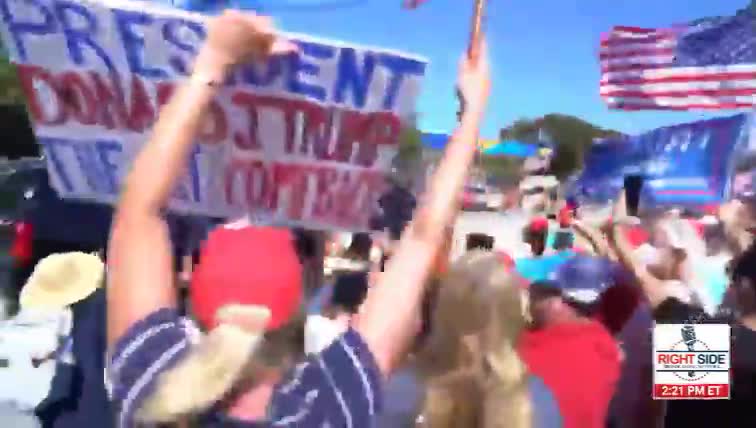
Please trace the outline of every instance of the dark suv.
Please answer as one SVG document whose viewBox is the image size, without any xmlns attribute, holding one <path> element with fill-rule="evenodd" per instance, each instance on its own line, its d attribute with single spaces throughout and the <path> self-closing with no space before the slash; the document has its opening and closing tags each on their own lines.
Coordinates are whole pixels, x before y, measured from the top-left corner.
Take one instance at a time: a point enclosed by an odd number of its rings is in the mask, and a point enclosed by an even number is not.
<svg viewBox="0 0 756 428">
<path fill-rule="evenodd" d="M 49 185 L 48 176 L 43 161 L 25 163 L 14 161 L 15 167 L 0 180 L 0 239 L 8 251 L 10 266 L 10 277 L 5 292 L 11 303 L 15 302 L 17 295 L 38 261 L 52 253 L 74 251 L 94 252 L 103 249 L 106 245 L 113 209 L 107 205 L 66 200 L 61 199 Z"/>
</svg>

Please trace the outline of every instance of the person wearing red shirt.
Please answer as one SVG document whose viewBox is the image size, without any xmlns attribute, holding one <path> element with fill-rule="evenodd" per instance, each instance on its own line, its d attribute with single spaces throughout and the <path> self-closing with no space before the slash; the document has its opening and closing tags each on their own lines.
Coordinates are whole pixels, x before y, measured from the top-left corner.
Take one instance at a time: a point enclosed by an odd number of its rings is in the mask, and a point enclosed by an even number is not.
<svg viewBox="0 0 756 428">
<path fill-rule="evenodd" d="M 569 275 L 555 274 L 556 280 L 538 281 L 530 285 L 529 290 L 533 328 L 523 333 L 518 344 L 518 352 L 532 373 L 541 377 L 555 395 L 563 418 L 565 428 L 605 428 L 608 410 L 620 373 L 621 353 L 618 345 L 604 325 L 593 318 L 597 309 L 600 296 L 609 283 L 604 280 L 605 275 L 598 275 L 589 265 L 595 262 L 586 257 L 576 257 L 574 262 L 560 266 L 559 271 L 570 271 Z"/>
</svg>

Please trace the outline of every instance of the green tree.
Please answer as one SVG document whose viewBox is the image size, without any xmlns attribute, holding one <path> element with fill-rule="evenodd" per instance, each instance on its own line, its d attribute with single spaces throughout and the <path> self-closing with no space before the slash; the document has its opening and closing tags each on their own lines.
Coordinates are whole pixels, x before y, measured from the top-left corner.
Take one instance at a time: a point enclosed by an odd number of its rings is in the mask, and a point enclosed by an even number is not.
<svg viewBox="0 0 756 428">
<path fill-rule="evenodd" d="M 422 146 L 421 133 L 415 126 L 405 126 L 400 133 L 397 157 L 403 161 L 412 162 L 422 159 Z"/>
<path fill-rule="evenodd" d="M 490 178 L 497 182 L 506 182 L 515 181 L 520 174 L 522 164 L 521 160 L 513 157 L 501 156 L 486 156 L 484 155 L 480 157 L 480 166 Z"/>
<path fill-rule="evenodd" d="M 7 56 L 3 54 L 4 55 L 0 55 L 0 104 L 24 104 L 24 97 L 19 83 L 15 66 L 9 62 Z M 1 45 L 0 50 L 2 50 Z"/>
<path fill-rule="evenodd" d="M 551 167 L 551 172 L 561 178 L 568 176 L 581 168 L 584 155 L 590 147 L 594 139 L 621 135 L 619 132 L 598 127 L 590 123 L 573 116 L 558 114 L 549 114 L 544 117 L 532 120 L 522 119 L 516 121 L 510 126 L 501 130 L 500 135 L 501 139 L 511 139 L 526 142 L 537 142 L 539 129 L 549 135 L 555 145 L 555 152 Z"/>
</svg>

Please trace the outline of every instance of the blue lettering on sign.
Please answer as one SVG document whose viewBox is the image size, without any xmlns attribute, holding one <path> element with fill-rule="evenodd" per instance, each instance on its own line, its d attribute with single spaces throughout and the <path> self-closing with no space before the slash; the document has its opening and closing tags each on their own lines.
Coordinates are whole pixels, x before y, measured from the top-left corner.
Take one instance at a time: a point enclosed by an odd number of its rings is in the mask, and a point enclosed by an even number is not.
<svg viewBox="0 0 756 428">
<path fill-rule="evenodd" d="M 169 19 L 164 24 L 162 30 L 162 35 L 166 42 L 173 46 L 178 50 L 187 53 L 192 58 L 198 53 L 198 44 L 202 43 L 206 36 L 205 29 L 201 24 L 194 22 L 181 19 Z M 186 60 L 179 55 L 171 55 L 169 59 L 169 63 L 176 73 L 182 75 L 188 75 L 190 71 L 190 65 L 188 65 Z M 196 37 L 196 41 L 182 39 L 182 30 L 188 30 Z"/>
<path fill-rule="evenodd" d="M 38 137 L 38 141 L 42 145 L 45 155 L 49 159 L 48 167 L 52 169 L 51 174 L 57 177 L 66 192 L 81 192 L 75 185 L 71 174 L 81 174 L 88 188 L 83 192 L 91 192 L 104 195 L 117 195 L 119 188 L 118 172 L 122 159 L 123 148 L 120 142 L 113 140 L 75 140 L 47 137 Z M 196 147 L 191 155 L 186 179 L 181 181 L 174 192 L 174 196 L 184 201 L 201 202 L 199 158 L 201 154 L 201 147 Z M 74 163 L 65 161 L 72 158 L 76 159 Z"/>
<path fill-rule="evenodd" d="M 66 192 L 73 192 L 77 191 L 71 178 L 71 174 L 78 170 L 83 176 L 88 188 L 86 191 L 110 195 L 116 195 L 119 189 L 118 178 L 118 168 L 119 160 L 113 159 L 122 153 L 122 146 L 118 141 L 108 140 L 80 141 L 59 138 L 39 137 L 38 141 L 43 146 L 45 154 L 50 161 L 48 165 L 52 166 L 54 175 L 58 177 Z M 65 162 L 65 152 L 72 153 L 77 164 L 73 168 Z"/>
<path fill-rule="evenodd" d="M 315 63 L 307 61 L 308 57 L 320 60 L 326 60 L 334 57 L 335 50 L 333 47 L 316 43 L 299 41 L 298 44 L 300 51 L 298 55 L 290 55 L 287 70 L 287 89 L 292 93 L 305 96 L 322 102 L 326 100 L 327 93 L 324 87 L 314 84 L 303 82 L 300 78 L 301 75 L 311 76 L 317 78 L 320 73 L 320 67 Z"/>
<path fill-rule="evenodd" d="M 200 187 L 199 164 L 199 157 L 201 153 L 201 148 L 197 145 L 193 150 L 190 156 L 187 171 L 188 177 L 186 176 L 182 177 L 176 184 L 172 192 L 171 197 L 184 202 L 201 202 Z"/>
<path fill-rule="evenodd" d="M 37 0 L 24 0 L 25 4 L 34 6 L 39 9 L 39 13 L 44 18 L 38 22 L 26 22 L 17 20 L 11 11 L 9 0 L 0 0 L 0 11 L 3 21 L 6 26 L 15 45 L 16 51 L 21 62 L 28 62 L 28 57 L 24 38 L 28 35 L 39 36 L 48 34 L 56 31 L 56 23 L 53 14 Z"/>
<path fill-rule="evenodd" d="M 80 143 L 72 141 L 68 141 L 69 145 L 73 151 L 78 164 L 79 169 L 83 174 L 88 188 L 97 193 L 103 193 L 110 194 L 107 184 L 108 178 L 107 172 L 100 162 L 100 157 L 93 145 L 84 143 Z"/>
<path fill-rule="evenodd" d="M 120 36 L 126 54 L 126 58 L 131 72 L 144 77 L 155 79 L 160 79 L 169 76 L 165 70 L 155 67 L 150 67 L 144 63 L 144 57 L 145 49 L 144 36 L 138 32 L 137 27 L 147 27 L 154 22 L 153 17 L 145 13 L 125 10 L 113 9 L 113 13 L 116 27 Z"/>
<path fill-rule="evenodd" d="M 97 153 L 103 174 L 105 191 L 109 194 L 117 194 L 119 190 L 118 178 L 118 161 L 113 159 L 114 154 L 120 157 L 122 150 L 122 146 L 119 142 L 111 140 L 99 140 L 95 142 L 94 146 Z"/>
<path fill-rule="evenodd" d="M 422 76 L 425 72 L 426 63 L 411 59 L 385 54 L 381 54 L 379 60 L 381 65 L 390 71 L 391 75 L 389 79 L 382 104 L 382 108 L 386 110 L 393 110 L 397 99 L 397 95 L 406 76 Z"/>
<path fill-rule="evenodd" d="M 337 76 L 334 85 L 334 101 L 337 103 L 345 103 L 347 96 L 347 92 L 351 92 L 352 96 L 353 105 L 359 108 L 364 108 L 376 64 L 375 55 L 370 52 L 365 52 L 362 63 L 358 65 L 358 55 L 354 48 L 342 48 L 339 57 L 337 68 Z"/>
<path fill-rule="evenodd" d="M 276 57 L 268 60 L 267 64 L 246 64 L 240 67 L 239 74 L 239 80 L 244 83 L 260 87 L 270 86 L 274 80 L 282 74 L 284 57 Z M 229 84 L 235 83 L 235 79 L 232 79 Z"/>
<path fill-rule="evenodd" d="M 200 193 L 200 183 L 198 158 L 201 152 L 200 147 L 195 147 L 190 157 L 189 166 L 187 169 L 188 177 L 184 177 L 176 183 L 171 196 L 175 199 L 186 202 L 200 202 L 201 198 Z"/>
<path fill-rule="evenodd" d="M 61 143 L 67 143 L 67 141 L 61 139 L 39 136 L 37 139 L 38 143 L 42 146 L 46 157 L 49 161 L 48 164 L 48 168 L 52 167 L 52 172 L 55 177 L 58 177 L 66 192 L 71 192 L 75 189 L 59 152 Z"/>
<path fill-rule="evenodd" d="M 115 72 L 115 67 L 111 59 L 105 50 L 94 39 L 99 30 L 98 26 L 97 17 L 83 5 L 66 1 L 58 1 L 54 3 L 55 13 L 62 27 L 62 30 L 65 37 L 69 53 L 73 62 L 77 65 L 81 66 L 85 64 L 84 53 L 85 46 L 90 49 L 102 60 L 109 71 Z M 70 14 L 76 15 L 87 24 L 80 28 L 75 28 Z"/>
<path fill-rule="evenodd" d="M 201 153 L 201 150 L 199 146 L 194 148 L 194 149 L 191 155 L 188 171 L 190 176 L 193 199 L 196 202 L 200 202 L 201 196 L 200 197 L 199 157 Z"/>
</svg>

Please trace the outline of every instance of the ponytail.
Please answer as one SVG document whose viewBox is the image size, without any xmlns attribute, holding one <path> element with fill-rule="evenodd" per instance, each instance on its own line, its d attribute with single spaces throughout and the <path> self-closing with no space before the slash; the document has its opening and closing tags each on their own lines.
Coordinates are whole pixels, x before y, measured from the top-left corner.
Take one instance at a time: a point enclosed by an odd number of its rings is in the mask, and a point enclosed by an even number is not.
<svg viewBox="0 0 756 428">
<path fill-rule="evenodd" d="M 192 348 L 188 356 L 171 369 L 161 375 L 154 392 L 148 397 L 137 416 L 141 422 L 152 423 L 169 423 L 178 421 L 183 417 L 196 415 L 205 412 L 226 395 L 244 375 L 263 337 L 263 328 L 271 313 L 266 307 L 229 305 L 220 309 L 216 316 L 217 325 Z"/>
</svg>

